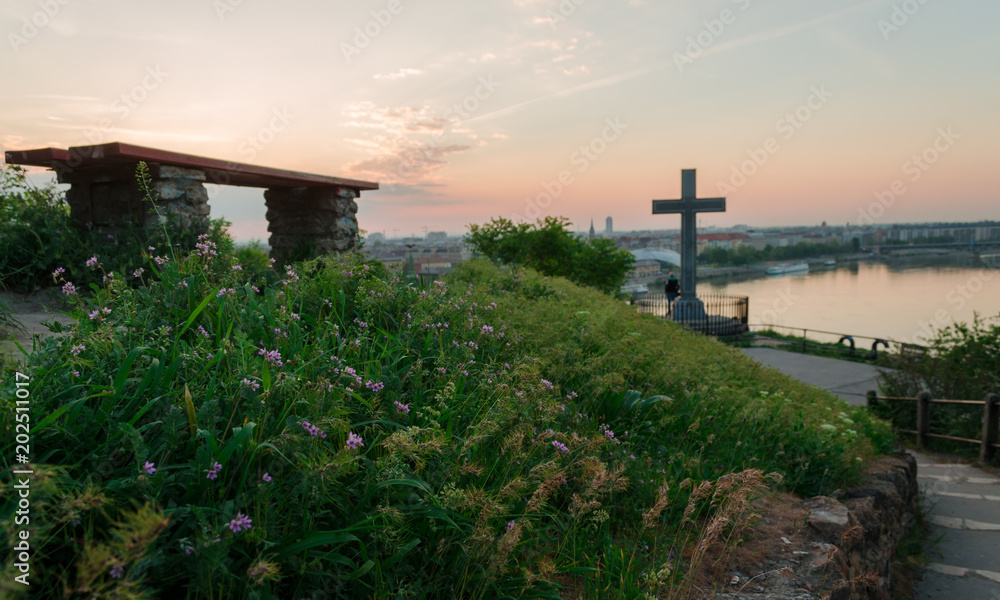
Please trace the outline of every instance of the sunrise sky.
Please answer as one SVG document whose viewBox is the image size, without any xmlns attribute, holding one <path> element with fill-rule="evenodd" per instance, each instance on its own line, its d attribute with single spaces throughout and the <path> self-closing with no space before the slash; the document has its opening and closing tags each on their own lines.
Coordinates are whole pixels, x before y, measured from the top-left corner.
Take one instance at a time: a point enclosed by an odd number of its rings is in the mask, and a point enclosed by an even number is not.
<svg viewBox="0 0 1000 600">
<path fill-rule="evenodd" d="M 680 227 L 678 215 L 651 216 L 651 199 L 679 198 L 681 168 L 697 168 L 699 197 L 727 196 L 727 212 L 703 215 L 702 225 L 779 225 L 857 222 L 892 184 L 904 192 L 884 201 L 875 223 L 997 219 L 1000 181 L 1000 2 L 985 0 L 701 0 L 375 0 L 333 1 L 195 0 L 149 3 L 103 0 L 9 0 L 0 5 L 0 146 L 5 150 L 118 141 L 267 166 L 375 181 L 383 189 L 361 194 L 359 227 L 399 237 L 441 229 L 456 235 L 494 216 L 529 219 L 550 215 L 569 217 L 580 230 L 613 216 L 616 230 Z M 218 187 L 212 190 L 212 214 L 230 219 L 237 239 L 268 238 L 261 191 Z"/>
</svg>

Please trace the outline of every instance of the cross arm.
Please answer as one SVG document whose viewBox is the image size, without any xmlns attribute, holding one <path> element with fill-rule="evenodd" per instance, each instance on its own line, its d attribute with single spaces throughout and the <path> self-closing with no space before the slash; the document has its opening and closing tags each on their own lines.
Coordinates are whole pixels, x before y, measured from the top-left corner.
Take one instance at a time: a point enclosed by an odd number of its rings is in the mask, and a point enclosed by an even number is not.
<svg viewBox="0 0 1000 600">
<path fill-rule="evenodd" d="M 716 198 L 692 199 L 668 200 L 653 200 L 652 209 L 652 214 L 663 214 L 682 213 L 689 210 L 696 212 L 725 212 L 726 198 Z"/>
</svg>

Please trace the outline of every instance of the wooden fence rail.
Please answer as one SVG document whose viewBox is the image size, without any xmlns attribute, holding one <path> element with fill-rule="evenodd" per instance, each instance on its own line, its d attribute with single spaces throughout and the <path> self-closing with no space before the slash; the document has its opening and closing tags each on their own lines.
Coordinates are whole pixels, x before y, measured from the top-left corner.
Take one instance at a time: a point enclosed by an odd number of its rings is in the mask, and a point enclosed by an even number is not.
<svg viewBox="0 0 1000 600">
<path fill-rule="evenodd" d="M 929 438 L 942 439 L 957 442 L 976 444 L 980 445 L 980 462 L 985 464 L 992 460 L 1000 444 L 998 440 L 998 414 L 1000 414 L 1000 397 L 996 394 L 988 394 L 984 400 L 966 400 L 932 399 L 929 392 L 922 392 L 916 397 L 879 397 L 875 391 L 869 391 L 867 395 L 867 405 L 874 408 L 879 402 L 908 401 L 917 402 L 917 429 L 913 430 L 897 428 L 897 431 L 916 435 L 919 448 L 926 448 Z M 965 438 L 930 432 L 930 411 L 932 405 L 980 405 L 984 406 L 982 437 L 978 439 Z"/>
</svg>

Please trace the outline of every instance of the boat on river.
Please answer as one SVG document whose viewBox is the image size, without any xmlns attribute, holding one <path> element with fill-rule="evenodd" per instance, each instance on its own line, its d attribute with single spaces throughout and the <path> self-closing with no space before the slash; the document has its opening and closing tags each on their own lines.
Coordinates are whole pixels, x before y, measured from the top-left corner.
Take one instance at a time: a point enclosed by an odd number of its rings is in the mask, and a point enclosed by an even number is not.
<svg viewBox="0 0 1000 600">
<path fill-rule="evenodd" d="M 802 272 L 806 272 L 810 269 L 808 263 L 802 262 L 800 263 L 792 263 L 775 265 L 770 267 L 766 271 L 768 275 L 778 275 Z"/>
</svg>

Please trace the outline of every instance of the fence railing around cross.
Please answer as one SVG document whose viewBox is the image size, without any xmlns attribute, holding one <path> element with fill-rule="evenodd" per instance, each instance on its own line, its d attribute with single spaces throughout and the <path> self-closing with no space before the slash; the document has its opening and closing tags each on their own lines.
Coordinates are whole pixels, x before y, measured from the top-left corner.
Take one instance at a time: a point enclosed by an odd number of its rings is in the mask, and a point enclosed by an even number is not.
<svg viewBox="0 0 1000 600">
<path fill-rule="evenodd" d="M 868 391 L 867 404 L 878 415 L 881 403 L 900 402 L 916 402 L 915 413 L 916 429 L 898 427 L 898 419 L 894 419 L 894 428 L 897 432 L 916 435 L 918 447 L 926 448 L 930 439 L 939 439 L 962 443 L 975 444 L 980 446 L 980 462 L 986 464 L 996 456 L 996 451 L 1000 446 L 998 438 L 998 431 L 1000 416 L 1000 397 L 996 394 L 989 394 L 982 400 L 932 399 L 930 392 L 922 392 L 916 397 L 879 397 L 875 391 Z M 982 433 L 980 439 L 975 439 L 932 432 L 932 406 L 967 407 L 982 406 Z M 943 415 L 935 409 L 934 423 L 942 420 Z M 912 423 L 913 419 L 911 415 L 908 420 Z"/>
<path fill-rule="evenodd" d="M 669 309 L 666 294 L 650 293 L 633 301 L 633 305 L 642 313 L 655 315 L 673 320 L 691 329 L 707 335 L 720 336 L 739 335 L 748 331 L 749 309 L 749 297 L 723 294 L 698 294 L 697 297 L 703 302 L 705 311 L 702 315 L 679 318 Z"/>
</svg>

